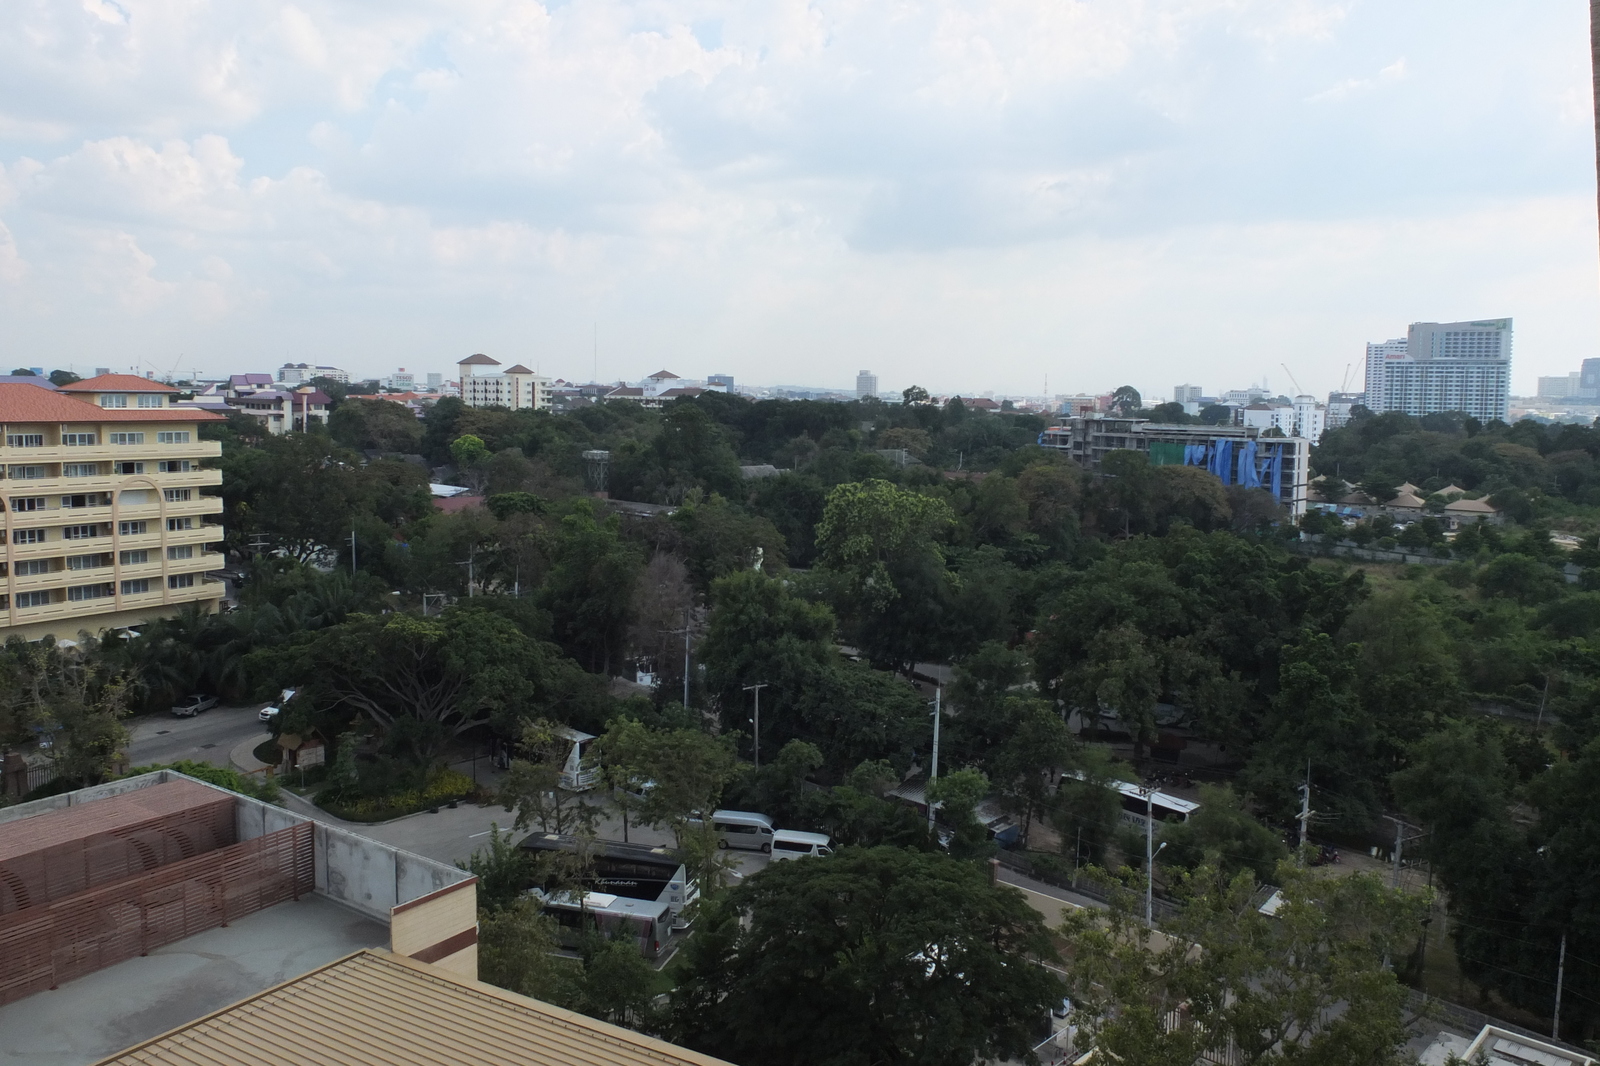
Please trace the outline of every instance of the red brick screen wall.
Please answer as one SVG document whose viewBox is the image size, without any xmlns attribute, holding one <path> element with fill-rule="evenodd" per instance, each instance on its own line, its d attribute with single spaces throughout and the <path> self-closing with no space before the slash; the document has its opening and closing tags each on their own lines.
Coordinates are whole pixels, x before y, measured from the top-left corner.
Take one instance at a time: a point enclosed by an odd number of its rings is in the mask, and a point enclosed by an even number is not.
<svg viewBox="0 0 1600 1066">
<path fill-rule="evenodd" d="M 304 894 L 314 890 L 313 825 L 307 822 L 164 866 L 133 878 L 0 916 L 0 1004 L 4 1004 Z"/>
</svg>

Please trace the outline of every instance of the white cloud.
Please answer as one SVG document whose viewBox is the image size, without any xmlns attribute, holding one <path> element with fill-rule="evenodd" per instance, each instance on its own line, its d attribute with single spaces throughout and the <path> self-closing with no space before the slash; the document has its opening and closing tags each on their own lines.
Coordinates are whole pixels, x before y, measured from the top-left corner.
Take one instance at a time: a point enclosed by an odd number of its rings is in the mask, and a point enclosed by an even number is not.
<svg viewBox="0 0 1600 1066">
<path fill-rule="evenodd" d="M 861 365 L 934 387 L 1022 389 L 1050 374 L 1053 388 L 1100 387 L 1105 374 L 1213 381 L 1253 377 L 1295 353 L 1309 387 L 1333 386 L 1361 342 L 1423 317 L 1516 315 L 1520 380 L 1562 369 L 1595 343 L 1593 170 L 1582 12 L 1507 12 L 1485 0 L 1427 0 L 1397 7 L 1368 0 L 1013 0 L 868 4 L 855 0 L 577 0 L 548 6 L 528 0 L 242 0 L 222 6 L 198 0 L 16 0 L 0 30 L 0 299 L 37 362 L 107 346 L 204 352 L 213 371 L 286 355 L 341 359 L 360 369 L 434 363 L 495 343 L 556 373 L 585 374 L 596 320 L 613 377 L 676 359 L 680 374 L 730 370 L 745 378 L 846 382 Z"/>
</svg>

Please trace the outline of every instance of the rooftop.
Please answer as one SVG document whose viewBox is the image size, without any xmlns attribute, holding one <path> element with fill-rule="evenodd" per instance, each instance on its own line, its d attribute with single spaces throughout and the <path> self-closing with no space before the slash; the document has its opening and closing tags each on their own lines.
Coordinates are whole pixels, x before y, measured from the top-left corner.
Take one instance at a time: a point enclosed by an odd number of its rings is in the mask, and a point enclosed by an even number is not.
<svg viewBox="0 0 1600 1066">
<path fill-rule="evenodd" d="M 538 1066 L 726 1066 L 720 1061 L 664 1042 L 393 955 L 362 950 L 106 1060 L 101 1066 L 222 1066 L 271 1062 L 275 1066 L 357 1066 L 404 1063 L 420 1066 L 498 1066 L 512 1062 Z"/>
<path fill-rule="evenodd" d="M 276 985 L 284 979 L 365 948 L 388 946 L 389 930 L 383 923 L 365 917 L 324 897 L 314 895 L 277 905 L 122 962 L 0 1008 L 1 1062 L 36 1066 L 86 1066 Z"/>
<path fill-rule="evenodd" d="M 46 423 L 131 422 L 178 421 L 196 422 L 221 420 L 221 416 L 193 408 L 102 408 L 84 399 L 26 384 L 0 384 L 0 422 L 7 423 L 41 422 Z"/>
<path fill-rule="evenodd" d="M 62 392 L 126 392 L 171 393 L 180 391 L 172 386 L 136 375 L 126 374 L 109 374 L 93 377 L 59 387 Z"/>
<path fill-rule="evenodd" d="M 480 353 L 459 360 L 457 365 L 479 365 L 496 366 L 500 365 L 499 361 Z"/>
</svg>

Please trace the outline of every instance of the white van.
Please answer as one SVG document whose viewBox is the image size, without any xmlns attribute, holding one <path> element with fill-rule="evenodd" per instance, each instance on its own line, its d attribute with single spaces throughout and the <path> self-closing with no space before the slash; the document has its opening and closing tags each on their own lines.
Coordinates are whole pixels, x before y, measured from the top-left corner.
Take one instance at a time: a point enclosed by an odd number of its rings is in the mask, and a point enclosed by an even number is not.
<svg viewBox="0 0 1600 1066">
<path fill-rule="evenodd" d="M 771 846 L 772 861 L 790 860 L 808 856 L 826 856 L 832 854 L 830 837 L 824 834 L 786 830 L 775 830 Z"/>
<path fill-rule="evenodd" d="M 736 848 L 771 852 L 774 834 L 773 823 L 769 817 L 760 813 L 723 810 L 716 810 L 712 816 L 713 829 L 718 833 L 718 848 Z"/>
</svg>

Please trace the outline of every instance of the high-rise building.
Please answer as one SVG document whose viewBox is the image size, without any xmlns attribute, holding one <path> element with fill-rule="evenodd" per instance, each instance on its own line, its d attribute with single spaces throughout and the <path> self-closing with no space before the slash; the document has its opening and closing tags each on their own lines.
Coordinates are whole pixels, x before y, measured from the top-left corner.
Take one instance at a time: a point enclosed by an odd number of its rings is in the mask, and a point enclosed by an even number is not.
<svg viewBox="0 0 1600 1066">
<path fill-rule="evenodd" d="M 1359 404 L 1364 404 L 1364 393 L 1331 392 L 1328 397 L 1327 405 L 1326 428 L 1331 429 L 1341 428 L 1349 422 L 1352 408 Z"/>
<path fill-rule="evenodd" d="M 1202 396 L 1203 391 L 1201 386 L 1189 384 L 1183 384 L 1174 387 L 1173 402 L 1181 404 L 1198 403 Z"/>
<path fill-rule="evenodd" d="M 222 414 L 173 404 L 174 388 L 132 375 L 104 375 L 51 391 L 27 385 L 0 384 L 0 422 L 5 422 L 0 461 L 5 476 L 4 541 L 0 548 L 0 638 L 74 637 L 80 632 L 135 625 L 173 613 L 189 603 L 212 609 L 223 597 L 224 584 L 207 576 L 225 565 L 220 551 L 222 498 L 205 492 L 222 484 L 221 470 L 203 468 L 203 461 L 220 456 L 220 443 L 200 439 L 200 423 L 223 421 Z"/>
<path fill-rule="evenodd" d="M 876 375 L 867 370 L 863 370 L 858 373 L 856 381 L 856 396 L 857 400 L 871 397 L 875 398 L 878 394 L 878 380 Z"/>
<path fill-rule="evenodd" d="M 1412 323 L 1406 339 L 1367 344 L 1366 406 L 1376 413 L 1397 411 L 1416 416 L 1456 410 L 1484 421 L 1508 418 L 1513 324 L 1511 318 L 1450 323 Z"/>
<path fill-rule="evenodd" d="M 501 365 L 498 361 L 482 354 L 476 354 L 459 361 L 461 397 L 468 407 L 505 407 L 515 410 L 524 409 L 549 410 L 552 400 L 549 380 L 520 364 L 511 367 L 500 373 L 484 369 Z"/>
<path fill-rule="evenodd" d="M 443 373 L 431 372 L 426 374 L 426 387 L 431 391 L 437 391 L 443 387 Z"/>
</svg>

